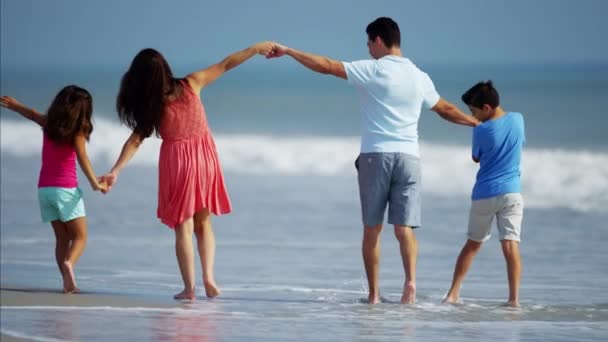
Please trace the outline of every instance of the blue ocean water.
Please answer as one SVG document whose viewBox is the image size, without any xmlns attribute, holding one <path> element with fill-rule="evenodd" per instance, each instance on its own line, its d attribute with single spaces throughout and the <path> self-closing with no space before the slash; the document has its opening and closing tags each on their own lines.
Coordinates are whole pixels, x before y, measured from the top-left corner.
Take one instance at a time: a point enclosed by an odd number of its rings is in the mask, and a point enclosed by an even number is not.
<svg viewBox="0 0 608 342">
<path fill-rule="evenodd" d="M 217 241 L 216 276 L 224 295 L 212 301 L 205 300 L 199 291 L 199 302 L 171 307 L 160 306 L 94 307 L 0 306 L 1 333 L 40 340 L 299 340 L 444 340 L 497 339 L 513 341 L 552 340 L 607 340 L 608 330 L 608 253 L 604 246 L 608 238 L 608 142 L 603 131 L 608 125 L 601 106 L 608 89 L 608 67 L 604 66 L 427 66 L 440 94 L 457 105 L 461 93 L 477 81 L 492 78 L 501 92 L 504 108 L 524 113 L 528 138 L 522 164 L 523 192 L 526 204 L 521 249 L 523 261 L 522 310 L 501 308 L 507 294 L 506 273 L 500 246 L 495 235 L 485 244 L 467 277 L 462 292 L 464 304 L 454 307 L 439 304 L 449 286 L 456 257 L 464 242 L 470 198 L 477 165 L 470 161 L 470 129 L 447 124 L 432 112 L 423 112 L 420 128 L 423 175 L 423 227 L 416 232 L 421 246 L 418 265 L 418 304 L 411 306 L 397 305 L 403 281 L 403 271 L 391 227 L 386 226 L 382 241 L 381 290 L 387 302 L 373 307 L 360 303 L 366 296 L 366 282 L 360 254 L 361 227 L 355 169 L 351 165 L 358 152 L 359 117 L 355 92 L 340 80 L 309 73 L 297 66 L 274 69 L 242 67 L 203 91 L 202 96 L 217 144 L 235 212 L 213 219 Z M 106 196 L 91 192 L 82 181 L 89 222 L 89 244 L 76 269 L 79 286 L 86 292 L 158 302 L 182 290 L 173 247 L 173 233 L 156 219 L 157 163 L 159 139 L 149 139 L 121 175 L 118 185 Z M 60 283 L 53 257 L 54 239 L 51 229 L 39 220 L 36 193 L 41 141 L 39 128 L 3 110 L 0 119 L 0 276 L 3 287 L 58 290 Z M 89 88 L 95 99 L 95 130 L 88 148 L 97 173 L 106 172 L 118 154 L 129 130 L 120 126 L 112 108 L 121 68 L 55 72 L 36 74 L 3 69 L 1 94 L 13 95 L 43 111 L 59 88 L 70 82 Z"/>
</svg>

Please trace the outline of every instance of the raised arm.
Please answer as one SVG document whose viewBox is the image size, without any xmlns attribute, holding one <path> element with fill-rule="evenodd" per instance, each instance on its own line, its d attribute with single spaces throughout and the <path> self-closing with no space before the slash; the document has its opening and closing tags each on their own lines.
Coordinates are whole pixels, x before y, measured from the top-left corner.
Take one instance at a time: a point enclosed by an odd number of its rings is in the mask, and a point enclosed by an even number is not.
<svg viewBox="0 0 608 342">
<path fill-rule="evenodd" d="M 103 181 L 98 181 L 96 177 L 86 151 L 86 139 L 84 135 L 78 134 L 75 138 L 74 144 L 79 164 L 81 168 L 88 180 L 92 189 L 95 191 L 101 190 L 103 192 L 107 191 L 107 184 Z"/>
<path fill-rule="evenodd" d="M 273 44 L 270 42 L 260 42 L 240 51 L 234 53 L 228 56 L 221 61 L 204 69 L 192 73 L 186 76 L 186 78 L 195 91 L 200 92 L 201 89 L 213 82 L 226 72 L 241 64 L 257 54 L 263 55 L 267 55 L 273 50 Z"/>
<path fill-rule="evenodd" d="M 35 122 L 40 126 L 44 126 L 46 122 L 46 116 L 31 108 L 29 108 L 21 103 L 13 97 L 5 96 L 0 96 L 0 106 L 1 106 L 18 113 L 24 117 Z"/>
<path fill-rule="evenodd" d="M 139 134 L 133 132 L 126 141 L 123 146 L 120 154 L 115 164 L 112 168 L 110 172 L 101 177 L 103 181 L 107 182 L 108 188 L 108 192 L 113 185 L 117 180 L 119 172 L 123 169 L 135 154 L 141 144 L 142 144 L 143 140 Z"/>
<path fill-rule="evenodd" d="M 274 43 L 274 47 L 271 53 L 266 58 L 271 58 L 280 57 L 284 55 L 289 55 L 301 64 L 311 70 L 319 73 L 332 75 L 343 79 L 347 79 L 346 71 L 342 62 L 330 58 L 301 51 L 276 43 Z"/>
<path fill-rule="evenodd" d="M 464 114 L 458 107 L 442 98 L 441 97 L 437 104 L 433 107 L 431 109 L 441 116 L 444 119 L 453 123 L 463 125 L 474 127 L 480 123 L 479 120 L 472 116 Z"/>
</svg>

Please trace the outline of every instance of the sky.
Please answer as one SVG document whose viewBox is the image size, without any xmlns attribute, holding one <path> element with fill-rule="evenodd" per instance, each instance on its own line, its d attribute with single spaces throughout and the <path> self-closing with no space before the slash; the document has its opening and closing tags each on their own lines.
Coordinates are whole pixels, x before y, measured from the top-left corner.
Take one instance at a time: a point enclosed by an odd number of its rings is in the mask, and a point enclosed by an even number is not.
<svg viewBox="0 0 608 342">
<path fill-rule="evenodd" d="M 232 1 L 181 0 L 172 1 L 148 0 L 119 0 L 87 1 L 77 0 L 0 0 L 0 66 L 3 70 L 13 68 L 78 66 L 83 67 L 122 65 L 129 63 L 141 48 L 152 47 L 162 52 L 173 65 L 209 64 L 220 60 L 227 55 L 262 40 L 275 40 L 295 48 L 341 60 L 368 59 L 365 29 L 368 23 L 380 16 L 391 16 L 400 26 L 402 37 L 402 49 L 405 55 L 420 63 L 453 64 L 608 64 L 608 27 L 605 17 L 608 12 L 608 0 L 400 0 L 382 1 L 311 0 L 301 1 L 278 0 Z M 253 63 L 264 63 L 262 58 Z"/>
</svg>

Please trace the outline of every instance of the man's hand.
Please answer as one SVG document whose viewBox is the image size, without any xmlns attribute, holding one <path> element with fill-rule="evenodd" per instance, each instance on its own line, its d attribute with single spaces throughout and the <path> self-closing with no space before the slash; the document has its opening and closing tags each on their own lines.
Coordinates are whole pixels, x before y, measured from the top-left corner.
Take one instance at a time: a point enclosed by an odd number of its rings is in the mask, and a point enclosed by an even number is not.
<svg viewBox="0 0 608 342">
<path fill-rule="evenodd" d="M 271 58 L 276 58 L 284 56 L 286 54 L 288 47 L 285 46 L 281 44 L 274 42 L 273 45 L 272 49 L 267 55 L 266 53 L 266 58 L 270 59 Z"/>
</svg>

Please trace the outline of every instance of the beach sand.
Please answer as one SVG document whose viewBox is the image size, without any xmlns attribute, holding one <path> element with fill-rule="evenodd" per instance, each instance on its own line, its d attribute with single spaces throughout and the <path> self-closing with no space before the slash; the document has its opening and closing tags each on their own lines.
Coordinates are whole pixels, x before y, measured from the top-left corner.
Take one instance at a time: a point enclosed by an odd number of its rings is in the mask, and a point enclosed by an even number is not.
<svg viewBox="0 0 608 342">
<path fill-rule="evenodd" d="M 17 286 L 1 285 L 0 290 L 0 306 L 56 306 L 60 307 L 65 306 L 79 306 L 83 307 L 92 306 L 104 306 L 125 308 L 132 307 L 155 308 L 172 308 L 184 306 L 183 304 L 167 298 L 145 297 L 135 298 L 131 295 L 128 296 L 119 294 L 83 292 L 79 294 L 65 294 L 60 291 L 55 289 L 33 288 L 25 288 Z M 1 342 L 22 341 L 29 341 L 29 339 L 8 335 L 3 332 L 0 337 Z"/>
</svg>

